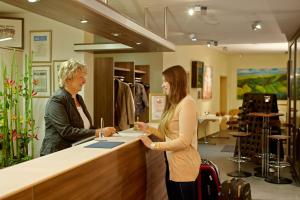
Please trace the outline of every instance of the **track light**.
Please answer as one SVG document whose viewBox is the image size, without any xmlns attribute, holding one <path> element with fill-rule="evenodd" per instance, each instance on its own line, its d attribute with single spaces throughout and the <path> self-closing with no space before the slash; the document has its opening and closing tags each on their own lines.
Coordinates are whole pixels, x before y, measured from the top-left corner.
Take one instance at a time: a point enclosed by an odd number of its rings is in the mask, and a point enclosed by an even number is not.
<svg viewBox="0 0 300 200">
<path fill-rule="evenodd" d="M 201 15 L 206 15 L 207 13 L 207 7 L 205 6 L 196 5 L 194 6 L 188 10 L 189 15 L 191 16 L 196 12 L 200 12 Z"/>
<path fill-rule="evenodd" d="M 257 31 L 262 29 L 262 25 L 261 22 L 257 21 L 253 22 L 253 24 L 251 26 L 251 27 L 253 31 Z"/>
<path fill-rule="evenodd" d="M 216 46 L 218 46 L 218 41 L 214 40 L 210 40 L 208 41 L 207 42 L 207 47 Z"/>
<path fill-rule="evenodd" d="M 194 9 L 192 8 L 191 7 L 188 11 L 188 12 L 191 17 L 194 13 Z"/>
<path fill-rule="evenodd" d="M 189 33 L 189 37 L 193 42 L 197 41 L 197 37 L 196 34 L 192 33 L 190 35 Z"/>
</svg>

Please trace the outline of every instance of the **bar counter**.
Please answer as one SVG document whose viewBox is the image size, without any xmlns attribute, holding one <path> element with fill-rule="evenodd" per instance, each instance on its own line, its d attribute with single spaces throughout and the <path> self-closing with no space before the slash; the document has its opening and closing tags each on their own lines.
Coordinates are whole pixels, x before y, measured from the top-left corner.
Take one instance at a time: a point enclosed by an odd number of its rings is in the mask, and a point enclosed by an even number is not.
<svg viewBox="0 0 300 200">
<path fill-rule="evenodd" d="M 107 199 L 111 200 L 126 199 L 142 199 L 151 199 L 155 200 L 160 199 L 167 199 L 165 184 L 165 164 L 163 152 L 159 152 L 146 149 L 142 143 L 138 138 L 133 136 L 127 131 L 128 136 L 125 134 L 107 138 L 108 141 L 121 141 L 125 143 L 111 149 L 97 148 L 86 148 L 84 147 L 97 141 L 91 141 L 42 157 L 38 158 L 10 167 L 0 170 L 0 199 L 11 200 L 23 200 L 73 199 L 82 199 L 86 200 L 99 199 Z"/>
</svg>

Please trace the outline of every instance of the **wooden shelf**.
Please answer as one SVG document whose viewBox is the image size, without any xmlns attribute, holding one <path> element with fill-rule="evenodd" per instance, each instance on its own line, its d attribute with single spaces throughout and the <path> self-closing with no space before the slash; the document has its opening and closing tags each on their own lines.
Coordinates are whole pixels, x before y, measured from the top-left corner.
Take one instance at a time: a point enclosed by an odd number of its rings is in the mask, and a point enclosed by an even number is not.
<svg viewBox="0 0 300 200">
<path fill-rule="evenodd" d="M 135 73 L 144 74 L 146 74 L 146 71 L 139 70 L 135 70 Z"/>
<path fill-rule="evenodd" d="M 127 68 L 115 67 L 114 66 L 114 70 L 120 71 L 124 71 L 129 72 L 131 70 Z"/>
</svg>

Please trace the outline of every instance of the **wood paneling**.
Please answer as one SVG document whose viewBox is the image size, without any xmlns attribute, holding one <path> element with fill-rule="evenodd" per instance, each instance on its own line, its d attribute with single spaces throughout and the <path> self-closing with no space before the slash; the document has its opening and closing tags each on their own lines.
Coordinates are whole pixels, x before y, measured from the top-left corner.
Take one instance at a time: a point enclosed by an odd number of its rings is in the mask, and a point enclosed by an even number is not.
<svg viewBox="0 0 300 200">
<path fill-rule="evenodd" d="M 4 200 L 17 200 L 21 199 L 48 200 L 58 199 L 69 200 L 100 200 L 112 200 L 116 199 L 129 200 L 150 200 L 167 199 L 165 184 L 165 162 L 163 153 L 146 149 L 141 142 L 138 140 L 119 149 L 102 156 L 57 175 L 37 184 L 30 188 L 7 198 Z"/>
<path fill-rule="evenodd" d="M 33 200 L 33 196 L 32 189 L 31 187 L 22 191 L 17 192 L 6 198 L 3 198 L 3 200 L 5 199 L 6 200 Z"/>
<path fill-rule="evenodd" d="M 111 58 L 95 58 L 94 65 L 94 122 L 95 126 L 100 127 L 100 118 L 103 117 L 105 126 L 113 126 L 114 124 L 114 101 L 113 76 L 114 72 L 113 65 L 113 59 Z"/>
</svg>

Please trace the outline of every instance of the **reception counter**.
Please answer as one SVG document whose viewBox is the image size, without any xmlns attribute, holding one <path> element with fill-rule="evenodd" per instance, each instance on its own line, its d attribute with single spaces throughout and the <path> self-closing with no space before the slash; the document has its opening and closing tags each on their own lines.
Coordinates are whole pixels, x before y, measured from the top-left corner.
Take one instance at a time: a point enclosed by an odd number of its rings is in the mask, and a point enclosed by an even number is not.
<svg viewBox="0 0 300 200">
<path fill-rule="evenodd" d="M 91 141 L 42 157 L 0 170 L 0 199 L 11 200 L 26 199 L 30 200 L 67 199 L 83 199 L 87 200 L 98 199 L 107 199 L 111 200 L 126 199 L 142 199 L 151 199 L 155 200 L 160 199 L 167 199 L 165 184 L 165 164 L 163 152 L 159 152 L 146 149 L 139 139 L 136 131 L 131 134 L 129 130 L 126 133 L 112 137 L 106 139 L 109 141 L 124 142 L 124 143 L 111 149 L 99 148 L 87 148 L 85 147 L 98 141 Z"/>
</svg>

